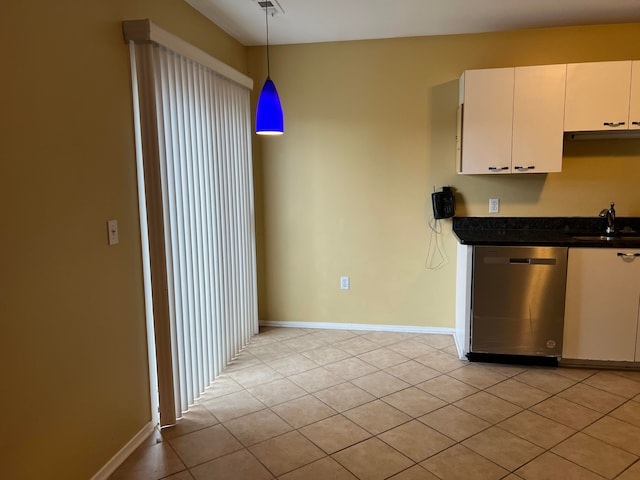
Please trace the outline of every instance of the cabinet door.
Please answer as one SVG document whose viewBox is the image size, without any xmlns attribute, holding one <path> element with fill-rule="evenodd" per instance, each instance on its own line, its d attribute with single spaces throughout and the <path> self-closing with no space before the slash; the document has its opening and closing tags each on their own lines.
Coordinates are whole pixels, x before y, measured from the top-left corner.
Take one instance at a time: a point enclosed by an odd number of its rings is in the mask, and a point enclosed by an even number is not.
<svg viewBox="0 0 640 480">
<path fill-rule="evenodd" d="M 616 129 L 628 129 L 629 106 L 631 75 L 631 61 L 618 61 L 616 62 L 602 62 L 571 64 L 567 65 L 567 78 L 565 108 L 564 130 L 569 132 L 576 131 L 596 131 Z"/>
<path fill-rule="evenodd" d="M 640 129 L 640 61 L 632 61 L 631 86 L 630 103 L 629 112 L 629 129 Z"/>
<path fill-rule="evenodd" d="M 462 149 L 461 172 L 467 174 L 510 173 L 511 167 L 511 151 L 513 104 L 514 68 L 498 68 L 500 69 L 470 70 L 464 72 L 462 127 Z"/>
<path fill-rule="evenodd" d="M 545 172 L 560 172 L 562 166 L 564 106 L 566 75 L 566 65 L 542 65 L 544 66 L 515 67 L 512 156 L 512 172 L 540 173 Z"/>
<path fill-rule="evenodd" d="M 638 315 L 638 304 L 640 293 L 640 259 L 632 256 L 640 250 L 604 248 L 569 248 L 563 350 L 563 358 L 595 360 L 622 361 L 634 361 L 637 341 Z"/>
</svg>

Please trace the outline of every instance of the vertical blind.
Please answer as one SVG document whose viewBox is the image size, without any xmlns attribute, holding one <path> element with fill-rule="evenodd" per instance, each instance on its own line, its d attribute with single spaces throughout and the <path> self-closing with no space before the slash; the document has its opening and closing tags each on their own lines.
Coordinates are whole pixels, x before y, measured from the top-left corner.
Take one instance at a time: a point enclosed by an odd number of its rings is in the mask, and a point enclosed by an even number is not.
<svg viewBox="0 0 640 480">
<path fill-rule="evenodd" d="M 158 364 L 158 383 L 173 391 L 173 412 L 162 412 L 169 400 L 162 397 L 163 386 L 159 385 L 161 425 L 173 424 L 215 379 L 224 367 L 248 342 L 257 329 L 257 305 L 251 143 L 250 93 L 248 88 L 162 45 L 131 43 L 132 63 L 136 71 L 140 116 L 142 149 L 144 176 L 151 270 L 150 274 Z M 159 333 L 170 337 L 169 341 L 157 338 Z M 156 295 L 167 296 L 156 303 Z M 160 362 L 161 354 L 171 358 Z M 145 150 L 145 141 L 154 145 Z"/>
</svg>

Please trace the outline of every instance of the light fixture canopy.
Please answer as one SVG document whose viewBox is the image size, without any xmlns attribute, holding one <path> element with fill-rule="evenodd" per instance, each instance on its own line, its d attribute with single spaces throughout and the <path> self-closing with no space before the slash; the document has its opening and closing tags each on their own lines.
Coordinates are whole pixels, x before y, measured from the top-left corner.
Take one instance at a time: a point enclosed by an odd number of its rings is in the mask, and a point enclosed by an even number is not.
<svg viewBox="0 0 640 480">
<path fill-rule="evenodd" d="M 265 9 L 265 14 L 267 38 L 266 49 L 267 47 L 267 78 L 264 84 L 259 97 L 256 110 L 256 133 L 262 135 L 280 135 L 284 133 L 284 114 L 277 90 L 270 76 L 269 47 L 268 12 L 272 2 L 260 2 L 261 6 Z"/>
</svg>

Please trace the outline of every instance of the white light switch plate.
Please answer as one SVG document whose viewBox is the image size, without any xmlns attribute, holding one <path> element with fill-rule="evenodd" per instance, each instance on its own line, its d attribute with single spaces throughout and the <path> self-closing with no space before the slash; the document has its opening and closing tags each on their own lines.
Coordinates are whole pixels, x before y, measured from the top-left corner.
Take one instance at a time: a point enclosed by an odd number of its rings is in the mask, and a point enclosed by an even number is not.
<svg viewBox="0 0 640 480">
<path fill-rule="evenodd" d="M 349 290 L 350 286 L 350 277 L 348 276 L 341 276 L 340 279 L 340 288 L 343 290 Z"/>
<path fill-rule="evenodd" d="M 500 202 L 499 198 L 490 198 L 489 201 L 489 213 L 499 213 L 499 206 Z"/>
<path fill-rule="evenodd" d="M 118 229 L 118 225 L 117 220 L 110 220 L 107 222 L 108 230 L 108 243 L 111 247 L 111 245 L 115 245 L 119 243 Z"/>
</svg>

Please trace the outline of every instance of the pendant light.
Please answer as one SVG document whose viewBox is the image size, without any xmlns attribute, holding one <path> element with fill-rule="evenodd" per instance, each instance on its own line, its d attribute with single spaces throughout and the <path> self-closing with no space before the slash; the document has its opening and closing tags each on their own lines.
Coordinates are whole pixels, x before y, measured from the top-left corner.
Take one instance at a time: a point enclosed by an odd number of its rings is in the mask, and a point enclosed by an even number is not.
<svg viewBox="0 0 640 480">
<path fill-rule="evenodd" d="M 273 4 L 269 1 L 259 3 L 264 4 L 266 24 L 267 42 L 266 46 L 267 50 L 267 78 L 264 84 L 259 97 L 256 112 L 256 133 L 262 135 L 280 135 L 284 133 L 284 116 L 280 100 L 275 86 L 273 82 L 270 78 L 269 51 L 268 9 Z"/>
</svg>

